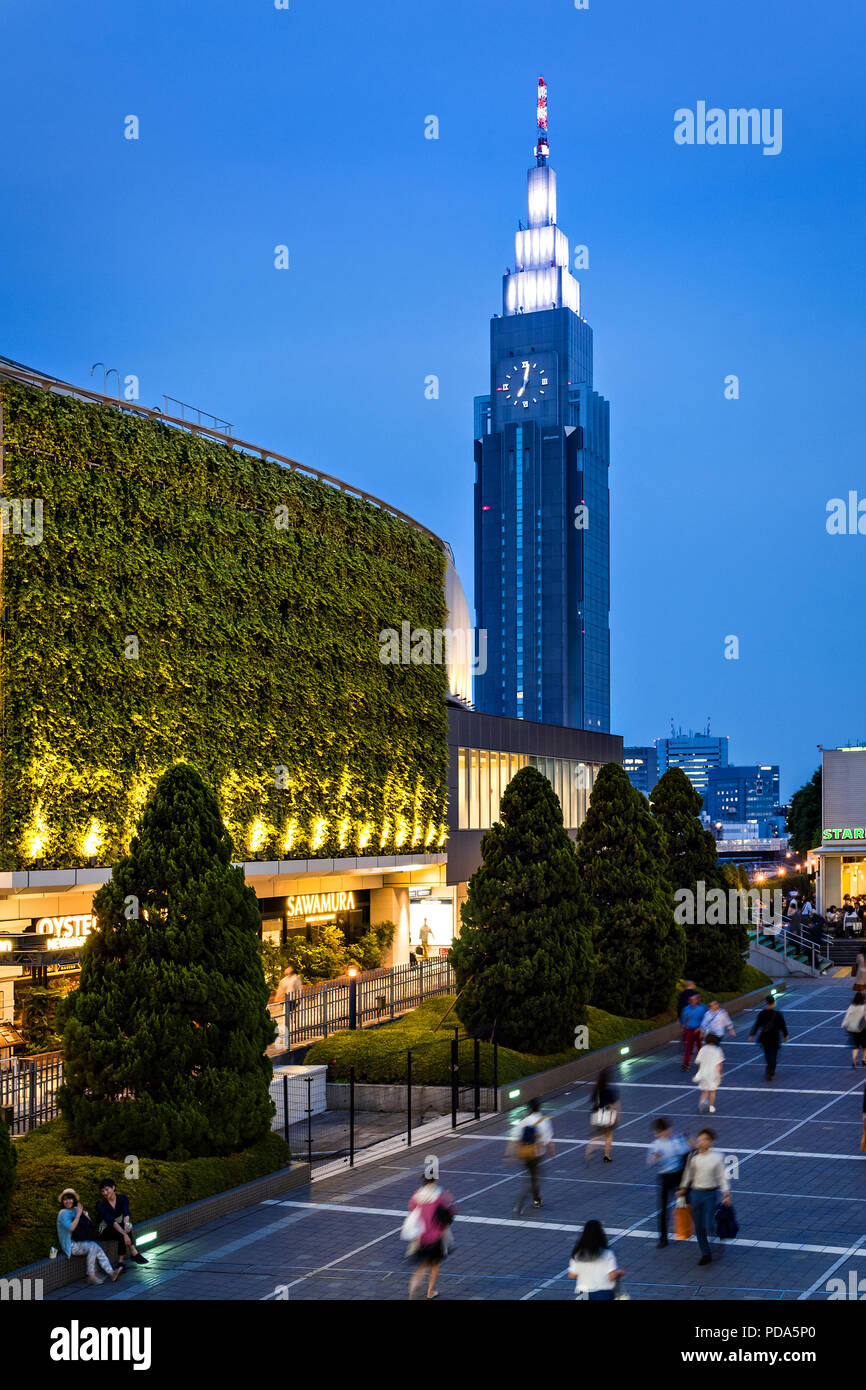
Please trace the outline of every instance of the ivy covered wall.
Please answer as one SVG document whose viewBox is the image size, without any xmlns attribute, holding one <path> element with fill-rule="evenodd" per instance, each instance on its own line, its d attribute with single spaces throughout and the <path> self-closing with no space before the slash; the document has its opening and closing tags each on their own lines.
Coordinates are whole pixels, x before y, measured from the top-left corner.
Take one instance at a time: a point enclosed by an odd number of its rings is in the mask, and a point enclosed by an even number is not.
<svg viewBox="0 0 866 1390">
<path fill-rule="evenodd" d="M 196 766 L 216 792 L 240 857 L 305 858 L 436 850 L 444 841 L 447 776 L 446 670 L 443 665 L 382 665 L 378 635 L 384 628 L 445 628 L 444 555 L 434 541 L 378 508 L 297 472 L 144 418 L 6 381 L 0 385 L 6 460 L 3 497 L 43 499 L 43 540 L 29 546 L 20 534 L 3 537 L 2 585 L 0 866 L 109 864 L 126 849 L 135 819 L 161 771 L 179 758 Z"/>
</svg>

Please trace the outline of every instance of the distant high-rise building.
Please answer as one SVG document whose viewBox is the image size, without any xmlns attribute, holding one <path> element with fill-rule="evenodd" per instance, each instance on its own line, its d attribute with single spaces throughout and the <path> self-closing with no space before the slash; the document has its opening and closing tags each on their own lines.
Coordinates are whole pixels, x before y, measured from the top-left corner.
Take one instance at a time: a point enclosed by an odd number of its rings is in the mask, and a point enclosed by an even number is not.
<svg viewBox="0 0 866 1390">
<path fill-rule="evenodd" d="M 539 78 L 536 163 L 528 172 L 528 221 L 516 232 L 514 268 L 505 270 L 502 313 L 491 320 L 490 394 L 475 401 L 475 585 L 478 628 L 487 631 L 487 668 L 475 681 L 475 704 L 481 712 L 595 731 L 610 730 L 609 589 L 609 406 L 593 389 L 593 334 L 580 312 L 578 282 L 571 276 L 569 240 L 556 222 L 556 175 L 548 163 L 546 86 Z"/>
<path fill-rule="evenodd" d="M 712 822 L 739 822 L 762 821 L 777 816 L 779 805 L 779 765 L 723 765 L 709 769 L 704 807 Z"/>
<path fill-rule="evenodd" d="M 627 747 L 623 749 L 623 766 L 633 786 L 648 797 L 658 780 L 658 756 L 655 746 L 647 747 Z"/>
<path fill-rule="evenodd" d="M 660 776 L 671 767 L 680 767 L 704 799 L 706 795 L 710 768 L 726 767 L 728 763 L 729 740 L 727 736 L 710 736 L 709 732 L 701 733 L 678 731 L 669 737 L 655 740 L 655 745 L 658 755 L 658 771 Z"/>
</svg>

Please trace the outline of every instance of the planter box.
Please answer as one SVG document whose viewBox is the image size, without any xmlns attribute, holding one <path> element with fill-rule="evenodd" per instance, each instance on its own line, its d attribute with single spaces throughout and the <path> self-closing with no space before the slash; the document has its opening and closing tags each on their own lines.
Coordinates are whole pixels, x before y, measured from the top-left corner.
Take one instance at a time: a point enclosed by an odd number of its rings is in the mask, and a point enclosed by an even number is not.
<svg viewBox="0 0 866 1390">
<path fill-rule="evenodd" d="M 285 1127 L 283 1078 L 288 1077 L 288 1100 L 289 1110 L 288 1121 L 290 1125 L 306 1118 L 309 1110 L 313 1115 L 324 1113 L 328 1106 L 326 1092 L 327 1064 L 306 1066 L 300 1065 L 275 1067 L 269 1089 L 271 1097 L 277 1108 L 271 1127 L 273 1131 L 283 1133 Z"/>
</svg>

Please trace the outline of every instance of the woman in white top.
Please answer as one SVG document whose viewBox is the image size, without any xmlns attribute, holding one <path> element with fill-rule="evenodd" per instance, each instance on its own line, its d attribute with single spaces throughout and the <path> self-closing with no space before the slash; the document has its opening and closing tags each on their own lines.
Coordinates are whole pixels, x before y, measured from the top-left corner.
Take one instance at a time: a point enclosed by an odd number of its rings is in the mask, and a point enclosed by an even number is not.
<svg viewBox="0 0 866 1390">
<path fill-rule="evenodd" d="M 866 996 L 860 992 L 855 992 L 852 1003 L 848 1008 L 842 1022 L 842 1026 L 848 1033 L 852 1049 L 852 1068 L 856 1068 L 858 1060 L 858 1051 L 863 1065 L 866 1066 Z"/>
<path fill-rule="evenodd" d="M 576 1298 L 592 1300 L 614 1300 L 616 1280 L 624 1276 L 625 1270 L 617 1267 L 616 1257 L 608 1247 L 607 1238 L 600 1222 L 596 1220 L 589 1220 L 573 1248 L 567 1276 L 576 1280 Z"/>
<path fill-rule="evenodd" d="M 716 1092 L 721 1083 L 723 1072 L 724 1053 L 717 1036 L 711 1033 L 706 1038 L 697 1055 L 697 1071 L 693 1081 L 702 1089 L 699 1104 L 699 1114 L 708 1105 L 710 1113 L 715 1113 L 715 1104 Z"/>
</svg>

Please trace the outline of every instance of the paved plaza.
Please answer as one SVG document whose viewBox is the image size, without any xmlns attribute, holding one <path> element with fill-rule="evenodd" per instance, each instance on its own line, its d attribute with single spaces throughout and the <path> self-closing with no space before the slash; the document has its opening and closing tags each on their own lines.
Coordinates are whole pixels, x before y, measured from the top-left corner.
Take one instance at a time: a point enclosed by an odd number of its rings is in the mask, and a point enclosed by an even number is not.
<svg viewBox="0 0 866 1390">
<path fill-rule="evenodd" d="M 232 1300 L 406 1299 L 408 1266 L 398 1234 L 426 1152 L 438 1154 L 442 1181 L 459 1205 L 453 1255 L 443 1264 L 438 1285 L 441 1300 L 563 1300 L 574 1296 L 566 1272 L 571 1246 L 586 1219 L 601 1219 L 627 1273 L 626 1288 L 634 1299 L 721 1300 L 825 1300 L 830 1279 L 866 1278 L 866 1159 L 859 1150 L 866 1069 L 853 1070 L 840 1019 L 851 997 L 850 978 L 793 982 L 779 1001 L 791 1033 L 773 1083 L 765 1083 L 762 1053 L 746 1041 L 754 1012 L 736 1017 L 737 1040 L 724 1040 L 726 1074 L 714 1117 L 697 1117 L 697 1089 L 680 1069 L 679 1047 L 671 1043 L 644 1057 L 627 1060 L 617 1070 L 623 1110 L 610 1165 L 595 1151 L 588 1167 L 583 1158 L 589 1131 L 589 1083 L 573 1084 L 545 1098 L 555 1126 L 556 1154 L 542 1169 L 544 1208 L 516 1219 L 511 1212 L 521 1178 L 516 1166 L 502 1164 L 512 1119 L 504 1114 L 461 1128 L 456 1134 L 314 1183 L 288 1199 L 261 1203 L 148 1252 L 150 1263 L 99 1289 L 74 1284 L 51 1296 L 61 1301 Z M 742 1233 L 734 1243 L 714 1248 L 713 1264 L 700 1269 L 695 1240 L 657 1249 L 655 1180 L 646 1163 L 651 1121 L 663 1114 L 692 1136 L 708 1119 L 719 1135 L 718 1148 L 739 1163 L 732 1197 Z"/>
</svg>

